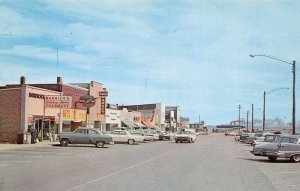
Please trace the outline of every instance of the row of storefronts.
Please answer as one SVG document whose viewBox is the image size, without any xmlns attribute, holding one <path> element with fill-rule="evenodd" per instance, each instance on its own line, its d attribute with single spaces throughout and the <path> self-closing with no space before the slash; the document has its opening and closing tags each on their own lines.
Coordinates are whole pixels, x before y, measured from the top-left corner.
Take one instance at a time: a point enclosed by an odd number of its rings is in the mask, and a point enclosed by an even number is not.
<svg viewBox="0 0 300 191">
<path fill-rule="evenodd" d="M 80 126 L 85 126 L 97 128 L 103 131 L 110 131 L 122 127 L 128 129 L 132 129 L 147 128 L 165 130 L 174 130 L 179 125 L 180 113 L 179 107 L 167 107 L 161 103 L 155 104 L 131 105 L 115 105 L 107 104 L 108 91 L 104 88 L 103 84 L 97 82 L 64 84 L 61 77 L 57 77 L 56 83 L 50 84 L 27 84 L 24 76 L 21 76 L 19 84 L 12 84 L 0 87 L 0 142 L 24 143 L 29 142 L 26 135 L 31 131 L 35 130 L 40 141 L 47 140 L 61 132 L 65 132 L 72 131 Z"/>
</svg>

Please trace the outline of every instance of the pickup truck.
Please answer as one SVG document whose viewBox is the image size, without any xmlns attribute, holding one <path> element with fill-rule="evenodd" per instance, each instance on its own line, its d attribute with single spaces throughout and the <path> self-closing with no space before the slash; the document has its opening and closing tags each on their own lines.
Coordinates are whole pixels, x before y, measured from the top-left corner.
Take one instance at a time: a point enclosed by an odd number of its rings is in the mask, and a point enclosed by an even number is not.
<svg viewBox="0 0 300 191">
<path fill-rule="evenodd" d="M 100 131 L 96 129 L 92 128 L 78 128 L 73 132 L 63 132 L 58 134 L 58 138 L 61 145 L 62 146 L 67 146 L 70 144 L 93 144 L 97 147 L 104 147 L 105 144 L 112 144 L 114 143 L 112 137 L 108 135 L 104 134 Z"/>
</svg>

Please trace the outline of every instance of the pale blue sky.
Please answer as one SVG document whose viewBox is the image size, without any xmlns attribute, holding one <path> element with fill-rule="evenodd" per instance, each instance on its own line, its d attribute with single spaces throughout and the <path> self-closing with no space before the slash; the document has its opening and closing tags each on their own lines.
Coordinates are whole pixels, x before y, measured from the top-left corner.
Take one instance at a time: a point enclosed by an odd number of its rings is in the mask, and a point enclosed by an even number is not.
<svg viewBox="0 0 300 191">
<path fill-rule="evenodd" d="M 192 123 L 198 121 L 199 116 L 209 124 L 221 124 L 230 122 L 238 117 L 237 105 L 242 104 L 241 116 L 245 117 L 246 111 L 251 109 L 250 102 L 255 104 L 255 118 L 262 118 L 263 91 L 270 91 L 277 88 L 287 87 L 291 90 L 282 90 L 267 95 L 266 118 L 281 118 L 287 122 L 291 122 L 292 100 L 292 74 L 290 65 L 262 57 L 250 58 L 248 54 L 267 54 L 290 60 L 300 61 L 300 1 L 253 0 L 231 1 L 186 0 L 178 1 L 137 0 L 81 1 L 70 0 L 28 1 L 0 0 L 0 85 L 19 83 L 19 77 L 25 75 L 28 83 L 55 83 L 58 75 L 63 77 L 64 83 L 97 81 L 103 83 L 109 92 L 109 103 L 123 104 L 163 103 L 167 105 L 177 105 L 181 107 L 182 115 L 190 118 Z M 299 87 L 299 66 L 297 72 L 297 96 Z M 299 107 L 297 107 L 297 121 L 299 121 Z M 57 65 L 57 49 L 58 51 L 58 68 Z"/>
</svg>

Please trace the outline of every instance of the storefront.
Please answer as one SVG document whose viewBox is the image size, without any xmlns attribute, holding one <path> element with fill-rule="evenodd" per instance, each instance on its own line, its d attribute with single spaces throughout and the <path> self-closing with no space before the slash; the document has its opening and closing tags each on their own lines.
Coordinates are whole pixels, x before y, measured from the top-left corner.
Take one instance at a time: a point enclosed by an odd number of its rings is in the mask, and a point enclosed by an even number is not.
<svg viewBox="0 0 300 191">
<path fill-rule="evenodd" d="M 74 109 L 63 109 L 62 118 L 62 132 L 69 132 L 73 131 L 77 128 L 83 126 L 84 126 L 86 119 L 86 110 Z"/>
</svg>

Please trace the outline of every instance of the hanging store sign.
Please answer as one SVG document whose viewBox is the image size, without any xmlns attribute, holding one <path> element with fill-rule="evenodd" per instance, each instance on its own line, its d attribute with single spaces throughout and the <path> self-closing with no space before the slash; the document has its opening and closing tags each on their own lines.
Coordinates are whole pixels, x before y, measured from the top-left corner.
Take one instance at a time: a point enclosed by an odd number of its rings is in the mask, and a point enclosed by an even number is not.
<svg viewBox="0 0 300 191">
<path fill-rule="evenodd" d="M 52 95 L 49 95 L 45 96 L 45 107 L 48 108 L 71 108 L 72 106 L 72 97 L 70 96 L 62 96 Z"/>
</svg>

